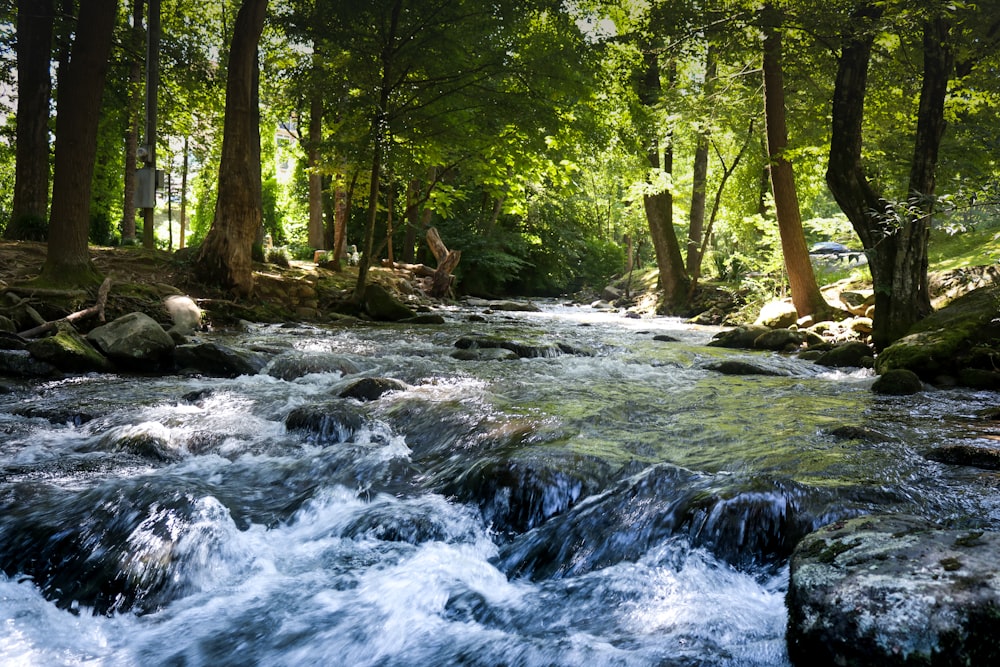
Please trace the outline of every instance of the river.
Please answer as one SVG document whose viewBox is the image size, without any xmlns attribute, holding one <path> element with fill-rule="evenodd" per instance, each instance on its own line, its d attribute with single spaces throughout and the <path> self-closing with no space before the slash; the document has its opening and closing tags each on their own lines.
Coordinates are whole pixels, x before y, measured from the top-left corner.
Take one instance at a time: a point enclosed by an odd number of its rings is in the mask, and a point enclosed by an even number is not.
<svg viewBox="0 0 1000 667">
<path fill-rule="evenodd" d="M 265 352 L 271 361 L 263 374 L 230 378 L 89 375 L 56 380 L 4 383 L 0 399 L 0 665 L 144 665 L 547 666 L 785 666 L 787 557 L 802 535 L 835 519 L 882 511 L 914 513 L 953 526 L 1000 526 L 999 475 L 925 460 L 928 450 L 945 443 L 995 444 L 996 433 L 982 415 L 1000 404 L 997 394 L 956 389 L 897 398 L 873 395 L 871 371 L 827 369 L 793 357 L 705 347 L 716 331 L 668 318 L 640 319 L 550 302 L 538 313 L 490 313 L 470 319 L 470 309 L 445 309 L 445 325 L 257 326 L 245 332 L 205 334 L 208 339 Z M 510 360 L 454 358 L 456 340 L 483 333 L 538 346 L 539 356 Z M 395 378 L 406 386 L 367 403 L 337 396 L 359 377 Z M 726 376 L 705 368 L 723 359 L 746 360 L 783 376 Z"/>
</svg>

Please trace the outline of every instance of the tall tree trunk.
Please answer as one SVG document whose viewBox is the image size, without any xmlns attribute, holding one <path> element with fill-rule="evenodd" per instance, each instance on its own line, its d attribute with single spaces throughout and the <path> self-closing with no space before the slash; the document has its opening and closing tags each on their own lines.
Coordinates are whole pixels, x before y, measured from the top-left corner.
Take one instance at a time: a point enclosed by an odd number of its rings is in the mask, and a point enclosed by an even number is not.
<svg viewBox="0 0 1000 667">
<path fill-rule="evenodd" d="M 912 325 L 931 311 L 927 286 L 927 239 L 937 155 L 944 126 L 944 99 L 953 64 L 952 55 L 946 44 L 949 29 L 945 21 L 931 19 L 924 28 L 924 78 L 918 111 L 917 134 L 911 166 L 908 199 L 924 211 L 891 215 L 887 203 L 868 181 L 861 158 L 863 109 L 867 83 L 867 73 L 874 36 L 871 25 L 881 17 L 882 7 L 873 3 L 864 6 L 853 15 L 852 31 L 843 36 L 833 100 L 831 145 L 826 179 L 831 191 L 861 239 L 868 257 L 875 293 L 875 314 L 873 324 L 873 342 L 877 349 L 882 349 L 906 334 Z"/>
<path fill-rule="evenodd" d="M 309 199 L 308 245 L 315 249 L 323 249 L 327 247 L 324 242 L 323 207 L 323 180 L 319 168 L 319 150 L 322 139 L 323 97 L 319 94 L 313 94 L 310 104 L 309 141 L 307 160 L 308 169 Z"/>
<path fill-rule="evenodd" d="M 823 312 L 829 309 L 817 285 L 802 226 L 792 165 L 785 155 L 788 141 L 786 121 L 782 64 L 782 39 L 780 28 L 782 16 L 769 2 L 763 9 L 762 18 L 765 35 L 763 46 L 763 74 L 767 149 L 770 165 L 770 176 L 785 265 L 791 289 L 793 303 L 800 317 Z"/>
<path fill-rule="evenodd" d="M 144 0 L 132 0 L 132 27 L 130 35 L 129 76 L 126 105 L 126 122 L 123 209 L 121 228 L 122 239 L 126 242 L 134 242 L 136 238 L 136 216 L 135 197 L 138 141 L 139 133 L 142 72 L 142 63 L 141 56 L 144 32 L 142 25 Z"/>
<path fill-rule="evenodd" d="M 186 243 L 187 223 L 187 188 L 189 172 L 189 138 L 186 134 L 184 140 L 181 181 L 180 206 L 179 248 L 184 248 Z"/>
<path fill-rule="evenodd" d="M 40 278 L 46 282 L 81 285 L 100 283 L 100 277 L 89 258 L 88 245 L 91 186 L 95 165 L 101 101 L 108 67 L 118 4 L 117 0 L 92 0 L 81 4 L 74 41 L 65 69 L 61 69 L 57 103 L 58 124 L 55 143 L 55 162 L 47 254 Z"/>
<path fill-rule="evenodd" d="M 398 27 L 403 4 L 402 0 L 396 0 L 390 10 L 389 29 L 383 49 L 380 55 L 381 73 L 378 108 L 372 120 L 372 145 L 373 153 L 371 165 L 369 198 L 363 247 L 358 268 L 358 276 L 353 295 L 354 302 L 361 303 L 364 295 L 368 271 L 371 266 L 380 186 L 380 179 L 385 151 L 388 139 L 388 117 L 390 98 L 394 83 L 393 58 L 396 45 Z"/>
<path fill-rule="evenodd" d="M 51 89 L 50 66 L 54 13 L 52 0 L 19 0 L 17 16 L 17 103 L 15 151 L 16 159 L 12 214 L 5 230 L 5 238 L 23 240 L 43 240 L 48 204 L 49 166 L 49 108 Z"/>
<path fill-rule="evenodd" d="M 215 217 L 195 262 L 195 270 L 201 280 L 234 290 L 239 295 L 249 295 L 253 288 L 252 249 L 262 222 L 262 188 L 261 177 L 259 111 L 256 98 L 257 50 L 269 0 L 243 0 L 235 25 L 228 70 L 225 120 Z"/>
<path fill-rule="evenodd" d="M 664 304 L 669 311 L 680 310 L 687 302 L 689 279 L 685 272 L 679 243 L 673 225 L 673 197 L 669 190 L 644 196 L 644 209 L 654 247 L 659 273 L 659 286 L 662 291 Z M 657 53 L 650 52 L 645 55 L 645 71 L 639 98 L 645 106 L 651 108 L 657 104 L 661 95 L 660 71 Z M 654 128 L 648 143 L 647 157 L 652 170 L 661 169 L 660 146 Z M 669 174 L 672 170 L 672 150 L 669 146 L 664 152 L 662 170 Z"/>
<path fill-rule="evenodd" d="M 954 65 L 953 53 L 947 44 L 950 33 L 950 24 L 942 17 L 925 22 L 923 41 L 924 68 L 922 86 L 918 110 L 916 134 L 908 186 L 909 203 L 908 214 L 898 233 L 892 292 L 896 294 L 915 294 L 914 298 L 894 304 L 890 312 L 890 336 L 902 337 L 914 323 L 931 312 L 928 279 L 928 247 L 931 218 L 934 210 L 935 176 L 940 145 L 945 128 L 944 109 L 948 85 Z"/>
<path fill-rule="evenodd" d="M 698 133 L 693 164 L 692 191 L 689 219 L 689 228 L 686 259 L 687 272 L 691 277 L 700 272 L 700 249 L 704 227 L 706 209 L 708 169 L 711 129 L 707 123 Z M 715 51 L 710 45 L 706 53 L 706 73 L 703 95 L 710 104 L 717 73 Z"/>
<path fill-rule="evenodd" d="M 419 181 L 414 178 L 409 181 L 407 186 L 406 201 L 404 216 L 406 223 L 406 230 L 401 257 L 401 262 L 412 264 L 415 259 L 416 236 L 420 220 L 420 192 Z"/>
</svg>

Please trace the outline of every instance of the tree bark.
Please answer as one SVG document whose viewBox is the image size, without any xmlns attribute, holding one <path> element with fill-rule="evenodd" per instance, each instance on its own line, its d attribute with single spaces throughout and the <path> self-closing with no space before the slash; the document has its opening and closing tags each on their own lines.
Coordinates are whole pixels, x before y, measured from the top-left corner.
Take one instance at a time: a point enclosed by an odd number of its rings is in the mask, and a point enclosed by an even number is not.
<svg viewBox="0 0 1000 667">
<path fill-rule="evenodd" d="M 125 149 L 123 212 L 121 224 L 122 241 L 131 242 L 136 241 L 136 215 L 135 198 L 138 140 L 139 133 L 140 87 L 142 79 L 142 62 L 139 55 L 142 51 L 143 37 L 142 23 L 144 0 L 132 0 L 132 28 L 130 36 L 129 69 L 129 82 L 127 92 L 127 101 Z"/>
<path fill-rule="evenodd" d="M 944 129 L 944 100 L 953 64 L 952 54 L 947 45 L 949 27 L 945 21 L 931 19 L 924 27 L 924 77 L 918 110 L 917 129 L 905 210 L 894 212 L 867 179 L 861 158 L 863 109 L 867 83 L 867 72 L 874 36 L 870 28 L 881 16 L 882 7 L 873 3 L 864 6 L 853 15 L 855 31 L 844 34 L 834 92 L 830 156 L 826 178 L 832 193 L 860 237 L 868 257 L 875 293 L 875 312 L 872 337 L 875 347 L 880 350 L 906 334 L 914 323 L 931 311 L 927 285 L 927 244 L 934 189 L 934 174 L 941 137 Z"/>
<path fill-rule="evenodd" d="M 45 282 L 86 285 L 100 283 L 100 277 L 89 257 L 88 245 L 91 184 L 94 171 L 101 100 L 107 71 L 118 4 L 117 0 L 92 0 L 81 4 L 75 37 L 65 70 L 61 70 L 57 104 L 58 123 L 55 146 L 55 162 L 47 254 L 40 278 Z"/>
<path fill-rule="evenodd" d="M 5 229 L 5 238 L 13 240 L 43 240 L 48 204 L 49 166 L 49 106 L 51 90 L 50 67 L 54 14 L 53 0 L 19 0 L 17 15 L 17 99 L 15 152 L 16 156 L 15 179 L 11 217 Z"/>
<path fill-rule="evenodd" d="M 196 273 L 201 280 L 227 288 L 242 296 L 249 295 L 253 289 L 252 248 L 262 222 L 262 196 L 259 115 L 256 92 L 258 42 L 262 32 L 268 0 L 243 0 L 235 25 L 229 65 L 222 153 L 220 161 L 217 203 L 212 225 L 195 262 Z"/>
<path fill-rule="evenodd" d="M 308 166 L 309 202 L 308 245 L 315 249 L 322 249 L 326 248 L 324 241 L 323 208 L 322 192 L 323 188 L 323 180 L 319 168 L 319 150 L 322 139 L 323 97 L 319 94 L 315 94 L 311 97 L 307 162 Z"/>
<path fill-rule="evenodd" d="M 693 164 L 692 190 L 686 260 L 687 273 L 692 276 L 700 272 L 700 255 L 699 251 L 703 234 L 706 208 L 709 153 L 711 130 L 707 124 L 698 133 Z M 710 45 L 706 54 L 706 72 L 703 96 L 710 104 L 715 79 L 717 75 L 717 64 L 714 50 Z"/>
<path fill-rule="evenodd" d="M 381 73 L 378 107 L 373 115 L 371 128 L 373 151 L 370 176 L 370 187 L 365 234 L 358 269 L 358 276 L 353 295 L 353 299 L 357 304 L 362 302 L 366 285 L 367 273 L 371 265 L 376 224 L 381 173 L 389 129 L 388 125 L 390 97 L 394 86 L 393 62 L 396 45 L 399 22 L 403 7 L 403 0 L 395 0 L 390 11 L 389 26 L 384 46 L 380 55 Z"/>
<path fill-rule="evenodd" d="M 187 222 L 187 190 L 189 171 L 189 157 L 190 151 L 189 142 L 189 138 L 186 134 L 184 139 L 181 181 L 180 206 L 179 239 L 179 248 L 184 248 L 186 244 Z"/>
<path fill-rule="evenodd" d="M 654 247 L 659 273 L 659 286 L 662 291 L 664 304 L 669 311 L 680 310 L 687 302 L 689 279 L 685 272 L 679 243 L 673 225 L 673 198 L 669 189 L 658 193 L 644 195 L 644 209 Z M 658 102 L 662 92 L 658 55 L 651 52 L 645 55 L 645 72 L 640 93 L 640 101 L 646 106 L 651 108 Z M 652 170 L 660 169 L 660 144 L 652 129 L 647 157 Z M 672 149 L 667 147 L 664 153 L 662 168 L 668 174 L 672 172 Z"/>
<path fill-rule="evenodd" d="M 829 308 L 822 296 L 815 278 L 802 226 L 792 164 L 785 156 L 788 142 L 785 109 L 782 57 L 781 14 L 768 2 L 761 13 L 765 36 L 763 46 L 763 78 L 767 148 L 770 165 L 770 177 L 784 260 L 796 312 L 801 317 L 825 311 Z"/>
</svg>

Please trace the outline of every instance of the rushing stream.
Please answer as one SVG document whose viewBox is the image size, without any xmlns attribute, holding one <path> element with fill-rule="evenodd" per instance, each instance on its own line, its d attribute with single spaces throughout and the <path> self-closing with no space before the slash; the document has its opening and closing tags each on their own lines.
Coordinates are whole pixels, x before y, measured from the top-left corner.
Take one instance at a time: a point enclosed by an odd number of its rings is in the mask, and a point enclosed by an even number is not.
<svg viewBox="0 0 1000 667">
<path fill-rule="evenodd" d="M 669 319 L 633 320 L 587 308 L 549 305 L 540 313 L 493 313 L 480 323 L 455 309 L 442 326 L 265 327 L 210 338 L 270 354 L 266 372 L 234 379 L 92 375 L 53 381 L 1 383 L 0 406 L 0 665 L 182 665 L 507 666 L 788 665 L 784 641 L 788 555 L 802 535 L 837 518 L 882 511 L 914 513 L 955 526 L 1000 526 L 1000 475 L 930 462 L 922 454 L 945 443 L 989 444 L 997 438 L 982 414 L 998 405 L 998 395 L 957 389 L 902 398 L 874 396 L 870 372 L 829 370 L 792 357 L 705 347 L 714 332 Z M 456 340 L 478 332 L 538 345 L 541 356 L 511 360 L 453 358 Z M 396 378 L 407 386 L 367 403 L 337 395 L 360 377 Z M 705 366 L 730 357 L 752 362 L 784 376 L 723 376 Z"/>
</svg>

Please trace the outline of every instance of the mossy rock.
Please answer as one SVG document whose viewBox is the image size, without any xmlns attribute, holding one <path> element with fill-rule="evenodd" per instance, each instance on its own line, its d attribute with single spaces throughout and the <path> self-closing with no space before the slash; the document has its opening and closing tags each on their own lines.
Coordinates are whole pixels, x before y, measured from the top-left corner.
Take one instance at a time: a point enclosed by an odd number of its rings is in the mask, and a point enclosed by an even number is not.
<svg viewBox="0 0 1000 667">
<path fill-rule="evenodd" d="M 996 321 L 1000 315 L 1000 286 L 993 286 L 971 292 L 953 302 L 948 306 L 932 314 L 914 326 L 908 335 L 883 350 L 876 362 L 876 371 L 882 374 L 889 370 L 900 368 L 908 369 L 929 381 L 940 375 L 955 375 L 964 365 L 969 351 L 979 346 L 1000 342 L 1000 322 Z"/>
<path fill-rule="evenodd" d="M 71 327 L 67 326 L 58 331 L 55 335 L 31 342 L 27 348 L 30 353 L 34 358 L 48 363 L 62 371 L 69 372 L 89 372 L 93 371 L 104 372 L 112 370 L 112 363 L 82 336 Z"/>
<path fill-rule="evenodd" d="M 910 395 L 918 393 L 924 388 L 922 382 L 917 374 L 907 369 L 892 369 L 879 377 L 874 383 L 872 387 L 872 391 L 877 394 L 888 395 Z"/>
</svg>

